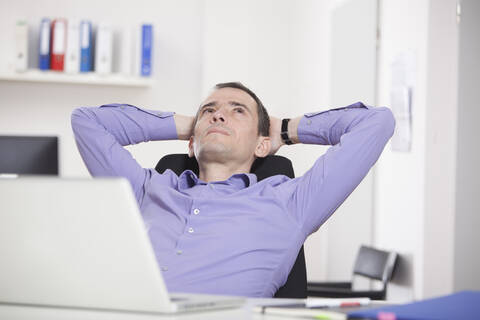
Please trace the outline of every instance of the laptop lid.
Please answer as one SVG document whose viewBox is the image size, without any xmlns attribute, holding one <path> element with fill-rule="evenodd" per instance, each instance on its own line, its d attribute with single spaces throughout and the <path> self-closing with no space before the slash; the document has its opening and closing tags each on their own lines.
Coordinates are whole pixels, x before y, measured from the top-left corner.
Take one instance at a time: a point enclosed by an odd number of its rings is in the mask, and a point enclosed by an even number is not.
<svg viewBox="0 0 480 320">
<path fill-rule="evenodd" d="M 0 302 L 56 306 L 152 312 L 172 312 L 176 308 L 170 301 L 134 196 L 128 181 L 121 178 L 103 179 L 72 179 L 23 177 L 16 179 L 0 179 L 0 289 Z"/>
</svg>

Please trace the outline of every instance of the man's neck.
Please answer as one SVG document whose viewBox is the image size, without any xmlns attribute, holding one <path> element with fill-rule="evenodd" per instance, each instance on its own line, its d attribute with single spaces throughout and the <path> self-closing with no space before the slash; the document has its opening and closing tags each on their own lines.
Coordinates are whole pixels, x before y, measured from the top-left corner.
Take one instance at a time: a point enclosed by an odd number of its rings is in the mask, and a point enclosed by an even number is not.
<svg viewBox="0 0 480 320">
<path fill-rule="evenodd" d="M 222 163 L 214 162 L 210 163 L 205 163 L 199 164 L 199 178 L 205 182 L 222 181 L 226 180 L 235 174 L 244 173 L 250 173 L 251 164 L 247 163 L 242 165 L 230 165 Z"/>
</svg>

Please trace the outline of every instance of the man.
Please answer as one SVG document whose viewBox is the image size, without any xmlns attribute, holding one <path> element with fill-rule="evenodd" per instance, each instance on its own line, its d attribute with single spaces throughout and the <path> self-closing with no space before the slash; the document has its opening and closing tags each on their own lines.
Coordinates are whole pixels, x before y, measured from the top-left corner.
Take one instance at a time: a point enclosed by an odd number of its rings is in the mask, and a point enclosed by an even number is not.
<svg viewBox="0 0 480 320">
<path fill-rule="evenodd" d="M 269 117 L 263 105 L 256 95 L 240 83 L 218 84 L 200 107 L 195 118 L 166 112 L 151 111 L 128 105 L 111 104 L 95 108 L 77 108 L 72 115 L 72 125 L 79 150 L 92 176 L 124 176 L 130 181 L 144 219 L 161 270 L 170 291 L 239 295 L 257 297 L 272 297 L 285 282 L 300 248 L 308 236 L 320 227 L 361 181 L 378 158 L 385 145 L 393 133 L 394 119 L 388 108 L 369 108 L 358 102 L 348 107 L 304 115 L 285 122 L 288 132 L 281 137 L 282 120 Z M 248 172 L 255 158 L 273 154 L 286 143 L 333 144 L 303 176 L 291 179 L 281 174 L 258 182 L 255 175 Z M 152 169 L 143 169 L 123 146 L 148 141 L 169 139 L 189 140 L 189 156 L 195 156 L 199 164 L 199 176 L 188 170 L 178 176 L 169 170 L 161 174 Z"/>
</svg>

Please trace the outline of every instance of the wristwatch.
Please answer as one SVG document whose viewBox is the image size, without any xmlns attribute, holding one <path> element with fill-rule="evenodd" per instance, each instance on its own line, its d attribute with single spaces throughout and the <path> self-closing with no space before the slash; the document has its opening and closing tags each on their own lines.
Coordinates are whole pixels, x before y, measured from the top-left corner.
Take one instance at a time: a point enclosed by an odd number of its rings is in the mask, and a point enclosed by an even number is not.
<svg viewBox="0 0 480 320">
<path fill-rule="evenodd" d="M 284 144 L 290 145 L 294 143 L 290 140 L 288 133 L 288 122 L 291 120 L 288 118 L 286 118 L 282 120 L 281 135 L 282 140 L 286 143 Z"/>
</svg>

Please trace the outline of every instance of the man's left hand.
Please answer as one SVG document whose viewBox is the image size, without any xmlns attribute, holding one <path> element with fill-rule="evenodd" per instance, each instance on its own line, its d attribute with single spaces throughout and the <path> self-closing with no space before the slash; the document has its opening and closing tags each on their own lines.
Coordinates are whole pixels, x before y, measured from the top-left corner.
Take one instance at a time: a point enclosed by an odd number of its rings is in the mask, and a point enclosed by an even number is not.
<svg viewBox="0 0 480 320">
<path fill-rule="evenodd" d="M 282 120 L 278 118 L 274 117 L 270 117 L 270 130 L 269 135 L 271 143 L 271 149 L 269 153 L 271 155 L 275 154 L 278 150 L 284 143 L 282 139 L 281 138 L 281 128 Z"/>
</svg>

